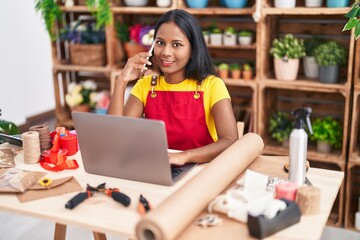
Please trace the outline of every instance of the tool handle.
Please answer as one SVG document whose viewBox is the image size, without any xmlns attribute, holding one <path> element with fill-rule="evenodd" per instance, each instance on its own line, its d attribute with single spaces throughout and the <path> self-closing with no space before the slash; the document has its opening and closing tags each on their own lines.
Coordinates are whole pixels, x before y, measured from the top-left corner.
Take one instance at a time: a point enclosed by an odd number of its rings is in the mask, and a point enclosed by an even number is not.
<svg viewBox="0 0 360 240">
<path fill-rule="evenodd" d="M 90 197 L 91 195 L 91 193 L 89 192 L 81 192 L 76 195 L 70 200 L 66 203 L 65 208 L 72 209 L 74 208 L 86 199 Z"/>
<path fill-rule="evenodd" d="M 112 199 L 120 203 L 126 207 L 130 205 L 131 199 L 126 195 L 122 193 L 117 191 L 113 191 L 111 194 Z"/>
</svg>

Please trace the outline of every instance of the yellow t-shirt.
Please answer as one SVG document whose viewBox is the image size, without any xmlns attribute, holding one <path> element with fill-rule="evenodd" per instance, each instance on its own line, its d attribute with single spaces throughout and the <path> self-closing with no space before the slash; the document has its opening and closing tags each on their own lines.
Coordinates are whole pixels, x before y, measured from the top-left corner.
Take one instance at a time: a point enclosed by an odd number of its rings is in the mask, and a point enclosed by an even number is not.
<svg viewBox="0 0 360 240">
<path fill-rule="evenodd" d="M 219 78 L 215 76 L 211 75 L 206 78 L 201 84 L 199 91 L 203 92 L 204 100 L 204 108 L 206 119 L 207 126 L 210 134 L 214 141 L 217 141 L 218 139 L 216 131 L 214 119 L 211 113 L 211 109 L 214 104 L 223 99 L 230 99 L 230 95 L 228 91 L 224 82 Z M 176 84 L 168 84 L 165 80 L 163 76 L 160 76 L 154 89 L 156 91 L 189 91 L 194 92 L 197 88 L 197 81 L 192 79 L 186 79 L 180 83 Z M 152 75 L 148 75 L 141 79 L 137 81 L 137 82 L 131 91 L 131 94 L 138 98 L 143 103 L 145 108 L 149 91 L 151 91 L 151 86 L 150 84 Z"/>
</svg>

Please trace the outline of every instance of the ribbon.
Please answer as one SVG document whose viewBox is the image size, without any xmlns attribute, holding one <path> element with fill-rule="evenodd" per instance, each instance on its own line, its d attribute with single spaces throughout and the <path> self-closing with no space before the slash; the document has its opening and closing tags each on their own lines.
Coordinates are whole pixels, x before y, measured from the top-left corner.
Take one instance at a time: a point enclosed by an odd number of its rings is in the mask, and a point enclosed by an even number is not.
<svg viewBox="0 0 360 240">
<path fill-rule="evenodd" d="M 65 169 L 77 169 L 79 166 L 76 160 L 72 159 L 73 160 L 67 160 L 66 156 L 69 150 L 65 149 L 61 149 L 60 146 L 60 137 L 59 133 L 56 133 L 54 137 L 53 143 L 53 147 L 49 150 L 44 151 L 42 154 L 41 161 L 40 159 L 40 164 L 44 169 L 52 171 L 61 171 Z"/>
</svg>

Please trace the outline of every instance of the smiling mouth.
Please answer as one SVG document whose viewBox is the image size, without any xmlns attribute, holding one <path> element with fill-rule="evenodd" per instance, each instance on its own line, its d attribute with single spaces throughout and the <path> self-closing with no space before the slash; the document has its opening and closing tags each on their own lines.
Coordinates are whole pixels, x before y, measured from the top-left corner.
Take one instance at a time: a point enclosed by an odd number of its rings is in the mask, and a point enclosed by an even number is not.
<svg viewBox="0 0 360 240">
<path fill-rule="evenodd" d="M 173 61 L 161 60 L 161 61 L 164 66 L 168 66 L 172 65 L 175 61 Z"/>
</svg>

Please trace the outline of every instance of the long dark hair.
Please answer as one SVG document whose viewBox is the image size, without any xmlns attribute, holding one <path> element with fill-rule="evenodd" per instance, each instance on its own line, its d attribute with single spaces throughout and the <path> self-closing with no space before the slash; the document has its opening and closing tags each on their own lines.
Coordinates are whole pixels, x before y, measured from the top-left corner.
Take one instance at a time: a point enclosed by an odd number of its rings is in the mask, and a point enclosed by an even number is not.
<svg viewBox="0 0 360 240">
<path fill-rule="evenodd" d="M 164 23 L 170 22 L 174 22 L 183 32 L 187 37 L 191 45 L 192 56 L 186 66 L 185 75 L 186 78 L 192 78 L 201 81 L 210 75 L 216 75 L 214 65 L 208 51 L 198 20 L 193 16 L 189 13 L 183 10 L 179 9 L 175 9 L 167 12 L 159 18 L 156 24 L 155 28 L 155 32 L 154 36 L 156 37 L 159 27 Z"/>
</svg>

